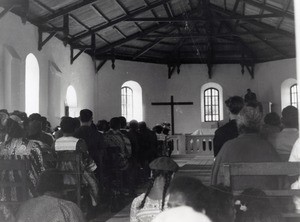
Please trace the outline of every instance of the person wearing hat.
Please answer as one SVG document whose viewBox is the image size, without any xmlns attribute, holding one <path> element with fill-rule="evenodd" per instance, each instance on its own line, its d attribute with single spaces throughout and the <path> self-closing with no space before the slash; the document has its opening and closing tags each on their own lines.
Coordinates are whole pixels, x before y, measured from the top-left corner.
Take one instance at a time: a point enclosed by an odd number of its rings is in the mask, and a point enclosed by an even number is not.
<svg viewBox="0 0 300 222">
<path fill-rule="evenodd" d="M 167 190 L 175 172 L 177 171 L 179 167 L 175 161 L 168 157 L 160 157 L 150 162 L 149 166 L 151 170 L 151 179 L 149 183 L 149 186 L 146 192 L 135 198 L 132 203 L 130 213 L 130 222 L 145 222 L 152 221 L 153 218 L 165 209 L 168 201 Z"/>
</svg>

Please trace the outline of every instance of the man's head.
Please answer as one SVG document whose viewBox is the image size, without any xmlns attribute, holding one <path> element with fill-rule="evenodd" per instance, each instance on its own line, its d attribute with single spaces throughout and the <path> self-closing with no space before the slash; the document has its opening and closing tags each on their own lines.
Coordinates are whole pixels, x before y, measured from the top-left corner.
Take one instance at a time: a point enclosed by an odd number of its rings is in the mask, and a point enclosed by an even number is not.
<svg viewBox="0 0 300 222">
<path fill-rule="evenodd" d="M 121 127 L 120 118 L 116 117 L 113 117 L 110 121 L 110 128 L 114 130 L 120 130 Z"/>
<path fill-rule="evenodd" d="M 80 112 L 80 119 L 81 123 L 87 123 L 91 124 L 93 119 L 93 112 L 91 110 L 87 109 L 82 109 Z"/>
<path fill-rule="evenodd" d="M 298 109 L 296 107 L 292 106 L 286 106 L 282 111 L 282 122 L 285 128 L 298 128 Z"/>
<path fill-rule="evenodd" d="M 238 96 L 233 96 L 231 97 L 225 101 L 225 103 L 229 110 L 233 115 L 237 115 L 244 106 L 244 101 L 242 97 Z"/>
<path fill-rule="evenodd" d="M 64 135 L 65 134 L 73 134 L 75 130 L 76 126 L 76 123 L 74 119 L 70 117 L 66 117 L 62 119 L 60 125 L 61 129 Z"/>
</svg>

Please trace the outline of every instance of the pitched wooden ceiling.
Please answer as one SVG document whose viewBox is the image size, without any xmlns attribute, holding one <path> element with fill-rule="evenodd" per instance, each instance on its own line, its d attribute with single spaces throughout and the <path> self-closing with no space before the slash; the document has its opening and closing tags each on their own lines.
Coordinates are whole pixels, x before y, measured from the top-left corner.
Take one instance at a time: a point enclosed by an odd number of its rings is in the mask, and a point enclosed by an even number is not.
<svg viewBox="0 0 300 222">
<path fill-rule="evenodd" d="M 177 66 L 177 72 L 181 64 L 192 63 L 202 63 L 207 64 L 210 77 L 212 64 L 242 64 L 242 73 L 245 66 L 253 76 L 253 66 L 257 63 L 295 57 L 295 44 L 294 11 L 293 0 L 1 0 L 0 5 L 3 9 L 0 14 L 0 18 L 10 11 L 20 16 L 24 22 L 28 21 L 35 25 L 39 28 L 39 37 L 38 48 L 42 49 L 49 39 L 55 36 L 71 46 L 71 63 L 84 51 L 97 60 L 102 61 L 98 68 L 107 60 L 113 60 L 117 59 L 165 64 L 169 65 L 169 76 Z"/>
</svg>

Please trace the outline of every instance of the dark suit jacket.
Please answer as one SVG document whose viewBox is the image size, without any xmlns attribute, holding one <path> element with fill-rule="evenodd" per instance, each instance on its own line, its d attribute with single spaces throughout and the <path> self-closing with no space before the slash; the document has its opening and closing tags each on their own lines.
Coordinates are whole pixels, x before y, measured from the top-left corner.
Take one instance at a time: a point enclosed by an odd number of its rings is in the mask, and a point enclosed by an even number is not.
<svg viewBox="0 0 300 222">
<path fill-rule="evenodd" d="M 216 157 L 223 145 L 223 144 L 229 140 L 236 138 L 238 135 L 238 131 L 237 127 L 236 120 L 230 120 L 229 122 L 215 131 L 215 135 L 213 141 L 214 145 L 213 150 L 214 148 L 214 156 Z"/>
</svg>

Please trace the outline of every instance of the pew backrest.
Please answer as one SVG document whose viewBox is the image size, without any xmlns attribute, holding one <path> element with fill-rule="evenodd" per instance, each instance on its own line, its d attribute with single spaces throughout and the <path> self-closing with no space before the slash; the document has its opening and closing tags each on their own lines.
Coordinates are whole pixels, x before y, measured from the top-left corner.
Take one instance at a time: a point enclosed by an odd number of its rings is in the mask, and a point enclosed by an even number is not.
<svg viewBox="0 0 300 222">
<path fill-rule="evenodd" d="M 81 160 L 82 156 L 81 154 L 77 152 L 65 151 L 59 151 L 52 155 L 45 155 L 44 158 L 44 162 L 50 163 L 54 166 L 64 174 L 72 177 L 72 181 L 74 181 L 74 183 L 70 184 L 65 184 L 63 189 L 65 192 L 69 191 L 74 190 L 76 194 L 76 203 L 77 203 L 79 207 L 81 203 L 81 190 L 82 174 L 82 170 L 83 170 L 81 166 L 82 158 Z M 73 167 L 64 167 L 65 162 L 71 165 Z"/>
<path fill-rule="evenodd" d="M 232 163 L 223 165 L 224 185 L 232 187 L 234 189 L 235 186 L 234 182 L 233 177 L 244 176 L 280 176 L 277 178 L 285 179 L 289 176 L 296 176 L 300 175 L 300 162 L 261 162 L 259 163 Z M 262 190 L 269 196 L 279 198 L 292 197 L 296 195 L 300 197 L 300 190 L 292 190 L 289 185 L 281 188 L 278 190 L 270 190 L 267 188 Z M 284 213 L 283 216 L 286 217 L 300 217 L 300 213 L 291 212 L 293 213 Z M 238 195 L 243 191 L 241 190 L 233 190 L 234 197 Z"/>
<path fill-rule="evenodd" d="M 0 160 L 0 170 L 2 177 L 1 175 L 0 184 L 0 188 L 4 190 L 8 189 L 15 189 L 19 191 L 17 192 L 21 192 L 18 196 L 18 200 L 14 201 L 15 200 L 10 200 L 0 201 L 7 204 L 12 205 L 18 205 L 29 198 L 29 193 L 28 176 L 28 172 L 30 168 L 30 161 L 28 156 L 10 156 L 6 157 L 1 157 Z M 15 175 L 13 180 L 12 178 L 7 179 L 7 177 L 2 175 L 6 175 L 11 174 L 11 173 Z"/>
</svg>

